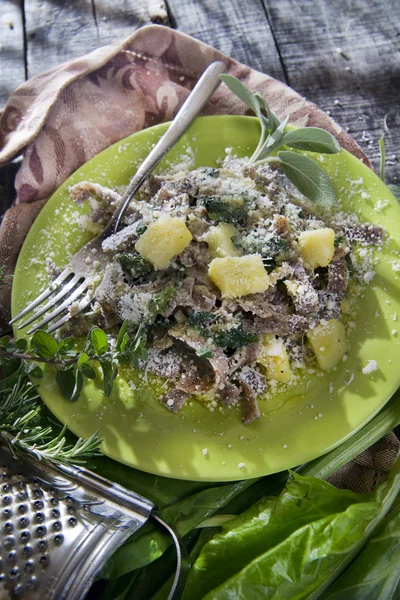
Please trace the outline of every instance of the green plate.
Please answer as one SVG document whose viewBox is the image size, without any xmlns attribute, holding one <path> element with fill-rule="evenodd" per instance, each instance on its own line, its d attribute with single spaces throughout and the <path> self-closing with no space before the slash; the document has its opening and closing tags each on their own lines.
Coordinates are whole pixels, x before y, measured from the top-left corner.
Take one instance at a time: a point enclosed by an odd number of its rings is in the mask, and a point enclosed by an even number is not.
<svg viewBox="0 0 400 600">
<path fill-rule="evenodd" d="M 79 436 L 88 436 L 97 430 L 104 439 L 102 447 L 104 454 L 133 467 L 159 475 L 192 480 L 225 481 L 256 477 L 280 471 L 308 461 L 328 451 L 355 432 L 378 412 L 400 384 L 400 351 L 397 319 L 400 314 L 400 264 L 399 243 L 400 208 L 392 194 L 375 174 L 350 154 L 343 152 L 339 155 L 324 156 L 321 164 L 331 175 L 340 201 L 345 208 L 351 208 L 361 219 L 384 227 L 389 235 L 384 247 L 377 254 L 376 274 L 371 283 L 364 287 L 358 298 L 359 311 L 356 317 L 347 317 L 348 359 L 331 372 L 323 375 L 310 372 L 289 388 L 278 389 L 269 399 L 260 401 L 261 419 L 246 426 L 241 423 L 239 410 L 211 410 L 198 401 L 190 402 L 176 416 L 159 405 L 155 397 L 159 383 L 140 390 L 133 374 L 127 370 L 118 377 L 111 398 L 104 397 L 100 382 L 87 384 L 78 402 L 72 404 L 61 397 L 54 380 L 54 372 L 48 369 L 39 387 L 41 397 L 55 416 Z M 68 186 L 86 179 L 110 187 L 125 185 L 136 168 L 168 126 L 163 124 L 135 134 L 105 150 L 82 167 L 52 196 L 34 223 L 21 251 L 14 279 L 12 309 L 14 316 L 48 284 L 45 268 L 46 257 L 50 257 L 60 266 L 89 239 L 76 222 L 85 209 L 73 204 L 68 195 Z M 198 119 L 161 165 L 160 169 L 192 159 L 192 166 L 213 166 L 229 147 L 239 156 L 249 155 L 259 138 L 257 120 L 249 117 L 216 116 Z M 378 369 L 364 375 L 363 370 L 371 360 L 376 360 Z"/>
</svg>

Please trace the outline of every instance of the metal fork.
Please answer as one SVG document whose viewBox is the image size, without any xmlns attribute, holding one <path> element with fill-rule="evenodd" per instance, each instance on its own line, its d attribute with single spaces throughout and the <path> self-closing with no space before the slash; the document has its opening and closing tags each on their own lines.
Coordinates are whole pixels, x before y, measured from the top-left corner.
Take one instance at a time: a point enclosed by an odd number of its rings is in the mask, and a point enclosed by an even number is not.
<svg viewBox="0 0 400 600">
<path fill-rule="evenodd" d="M 225 71 L 226 67 L 224 63 L 217 61 L 209 65 L 184 103 L 168 129 L 138 169 L 126 189 L 111 219 L 101 234 L 85 245 L 81 250 L 76 253 L 62 272 L 49 286 L 49 287 L 9 322 L 13 324 L 29 314 L 32 310 L 37 309 L 30 317 L 19 324 L 18 329 L 24 328 L 44 315 L 43 319 L 28 331 L 28 335 L 59 317 L 62 317 L 48 327 L 48 333 L 56 330 L 89 305 L 93 295 L 93 290 L 90 286 L 90 276 L 93 271 L 93 262 L 98 261 L 100 267 L 104 268 L 108 260 L 102 249 L 102 241 L 113 233 L 117 232 L 124 214 L 132 198 L 162 158 L 174 145 L 180 138 L 205 105 L 208 100 L 220 83 L 219 75 Z M 48 299 L 47 303 L 43 304 Z"/>
</svg>

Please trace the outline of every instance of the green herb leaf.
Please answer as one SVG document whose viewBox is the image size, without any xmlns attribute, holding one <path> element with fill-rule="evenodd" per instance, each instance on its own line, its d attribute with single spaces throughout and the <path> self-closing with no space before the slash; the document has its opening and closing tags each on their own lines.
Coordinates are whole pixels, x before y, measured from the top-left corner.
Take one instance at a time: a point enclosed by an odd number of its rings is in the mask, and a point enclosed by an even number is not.
<svg viewBox="0 0 400 600">
<path fill-rule="evenodd" d="M 331 181 L 329 177 L 317 163 L 308 157 L 303 155 L 288 151 L 280 151 L 278 154 L 280 168 L 299 191 L 308 198 L 321 206 L 327 208 L 334 204 L 336 198 L 334 189 Z"/>
<path fill-rule="evenodd" d="M 79 356 L 77 364 L 78 368 L 83 375 L 87 378 L 92 380 L 96 378 L 96 372 L 93 367 L 89 364 L 89 356 L 85 353 L 83 353 Z"/>
<path fill-rule="evenodd" d="M 120 329 L 119 332 L 115 349 L 118 351 L 122 351 L 123 352 L 126 346 L 129 341 L 129 337 L 127 334 L 128 324 L 128 320 L 125 320 L 122 324 Z"/>
<path fill-rule="evenodd" d="M 281 122 L 280 120 L 271 110 L 265 99 L 259 94 L 255 92 L 255 96 L 258 101 L 261 108 L 265 111 L 266 115 L 267 122 L 266 124 L 271 130 L 272 133 L 278 128 Z"/>
<path fill-rule="evenodd" d="M 242 226 L 246 226 L 248 212 L 249 208 L 248 204 L 244 198 L 232 197 L 226 196 L 222 197 L 208 195 L 210 196 L 202 196 L 199 198 L 206 208 L 210 219 L 220 222 L 229 223 Z"/>
<path fill-rule="evenodd" d="M 258 101 L 256 97 L 249 89 L 246 85 L 236 78 L 230 75 L 222 74 L 220 78 L 229 88 L 233 93 L 237 96 L 250 108 L 254 111 L 260 119 L 261 113 L 260 106 Z"/>
<path fill-rule="evenodd" d="M 278 148 L 283 145 L 282 141 L 284 137 L 284 132 L 290 117 L 286 117 L 284 121 L 276 128 L 274 132 L 267 137 L 266 141 L 256 155 L 256 153 L 251 157 L 250 162 L 260 161 L 266 158 L 274 152 Z"/>
<path fill-rule="evenodd" d="M 243 329 L 242 322 L 235 327 L 223 328 L 219 330 L 210 332 L 208 335 L 212 337 L 216 345 L 220 346 L 222 348 L 238 348 L 247 346 L 254 342 L 258 341 L 257 335 L 245 332 Z"/>
<path fill-rule="evenodd" d="M 18 351 L 19 352 L 23 352 L 27 349 L 28 345 L 28 341 L 24 338 L 19 338 L 21 339 L 16 340 L 16 347 Z"/>
<path fill-rule="evenodd" d="M 92 344 L 96 354 L 100 356 L 107 352 L 108 348 L 108 342 L 107 337 L 104 331 L 98 327 L 94 327 L 89 331 L 90 340 Z"/>
<path fill-rule="evenodd" d="M 107 397 L 111 395 L 113 384 L 117 376 L 118 372 L 118 360 L 114 358 L 115 359 L 109 360 L 105 360 L 99 361 L 103 372 L 104 384 L 104 392 Z"/>
<path fill-rule="evenodd" d="M 61 356 L 69 356 L 76 355 L 76 351 L 74 350 L 73 350 L 75 343 L 74 338 L 70 337 L 69 337 L 62 339 L 59 344 L 58 354 Z"/>
<path fill-rule="evenodd" d="M 196 355 L 201 358 L 214 358 L 214 354 L 211 350 L 205 349 L 201 349 L 203 350 L 198 350 L 196 351 Z"/>
<path fill-rule="evenodd" d="M 74 402 L 78 400 L 81 391 L 83 386 L 83 378 L 82 374 L 79 369 L 75 369 L 71 368 L 71 369 L 57 371 L 56 377 L 56 381 L 64 397 L 68 400 Z"/>
<path fill-rule="evenodd" d="M 149 274 L 153 269 L 152 265 L 144 259 L 138 252 L 130 253 L 124 253 L 118 254 L 117 258 L 124 272 L 136 278 Z"/>
<path fill-rule="evenodd" d="M 282 145 L 284 145 L 301 150 L 328 154 L 341 153 L 341 147 L 337 139 L 330 133 L 322 129 L 314 127 L 306 127 L 290 131 L 285 134 L 282 140 Z"/>
<path fill-rule="evenodd" d="M 40 380 L 43 376 L 43 372 L 42 368 L 33 362 L 29 361 L 23 361 L 23 365 L 24 373 Z"/>
<path fill-rule="evenodd" d="M 58 343 L 55 338 L 45 331 L 38 329 L 33 335 L 31 342 L 31 348 L 37 352 L 38 356 L 49 359 L 54 357 L 57 353 L 59 347 Z"/>
<path fill-rule="evenodd" d="M 176 294 L 177 290 L 177 286 L 175 281 L 170 282 L 163 289 L 158 292 L 154 294 L 148 305 L 148 308 L 150 316 L 150 320 L 153 321 L 157 315 L 162 313 L 167 307 L 170 303 Z"/>
</svg>

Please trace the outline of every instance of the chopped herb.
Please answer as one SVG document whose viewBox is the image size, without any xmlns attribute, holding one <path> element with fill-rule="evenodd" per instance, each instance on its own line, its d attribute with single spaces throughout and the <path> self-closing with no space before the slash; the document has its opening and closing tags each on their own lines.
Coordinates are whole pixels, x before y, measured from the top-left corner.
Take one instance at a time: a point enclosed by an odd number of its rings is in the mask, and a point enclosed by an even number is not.
<svg viewBox="0 0 400 600">
<path fill-rule="evenodd" d="M 258 337 L 254 334 L 245 332 L 241 323 L 237 325 L 239 326 L 227 328 L 212 332 L 211 336 L 216 344 L 222 348 L 238 348 L 247 346 L 254 342 L 258 341 Z"/>
<path fill-rule="evenodd" d="M 124 272 L 134 277 L 134 278 L 138 278 L 149 274 L 153 269 L 151 264 L 142 258 L 142 257 L 138 252 L 130 253 L 125 252 L 118 255 L 117 258 Z"/>
<path fill-rule="evenodd" d="M 144 234 L 148 227 L 146 225 L 142 224 L 140 225 L 138 225 L 137 229 L 136 227 L 136 232 L 138 236 L 138 237 Z"/>
<path fill-rule="evenodd" d="M 203 350 L 198 350 L 196 351 L 196 355 L 201 358 L 214 358 L 214 354 L 212 351 L 205 349 L 201 349 Z"/>
<path fill-rule="evenodd" d="M 177 290 L 176 280 L 168 284 L 159 292 L 155 293 L 149 303 L 148 308 L 152 322 L 157 315 L 162 313 L 167 307 L 175 295 Z"/>
<path fill-rule="evenodd" d="M 350 277 L 354 275 L 354 270 L 355 272 L 354 266 L 351 259 L 350 254 L 346 254 L 345 257 L 344 256 L 348 268 L 348 272 Z"/>
<path fill-rule="evenodd" d="M 203 196 L 199 198 L 207 209 L 210 219 L 214 221 L 236 224 L 245 227 L 247 222 L 247 214 L 249 209 L 248 204 L 243 197 L 231 196 L 226 196 L 222 197 L 218 196 Z"/>
<path fill-rule="evenodd" d="M 338 247 L 342 245 L 346 242 L 346 239 L 344 235 L 340 234 L 341 235 L 336 235 L 334 239 L 334 247 Z"/>
<path fill-rule="evenodd" d="M 203 325 L 208 321 L 209 322 L 215 320 L 216 316 L 214 313 L 205 311 L 193 311 L 188 318 L 187 323 L 191 326 L 195 328 L 201 327 Z"/>
<path fill-rule="evenodd" d="M 208 177 L 214 178 L 218 178 L 219 174 L 219 169 L 215 168 L 206 168 L 205 173 Z"/>
</svg>

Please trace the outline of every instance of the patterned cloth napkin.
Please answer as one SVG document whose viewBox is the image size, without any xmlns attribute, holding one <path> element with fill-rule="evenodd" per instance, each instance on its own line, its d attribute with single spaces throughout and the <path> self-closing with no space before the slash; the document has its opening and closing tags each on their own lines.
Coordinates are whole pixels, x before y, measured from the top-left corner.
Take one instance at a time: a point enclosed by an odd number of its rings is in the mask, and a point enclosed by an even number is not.
<svg viewBox="0 0 400 600">
<path fill-rule="evenodd" d="M 204 70 L 212 61 L 221 60 L 227 65 L 227 72 L 239 78 L 253 90 L 261 93 L 280 118 L 289 114 L 292 123 L 304 126 L 317 126 L 327 129 L 338 138 L 342 146 L 369 165 L 368 159 L 350 136 L 321 110 L 281 82 L 254 70 L 222 54 L 217 50 L 182 33 L 160 26 L 148 26 L 138 30 L 123 42 L 100 48 L 83 57 L 64 63 L 29 80 L 16 90 L 0 114 L 0 167 L 22 153 L 23 159 L 16 180 L 16 205 L 7 212 L 0 227 L 0 265 L 4 264 L 9 273 L 13 272 L 20 249 L 33 221 L 48 198 L 76 169 L 109 145 L 147 127 L 172 119 Z M 205 107 L 204 114 L 246 114 L 246 106 L 222 84 Z M 0 327 L 9 321 L 10 310 L 10 288 L 0 288 Z"/>
</svg>

